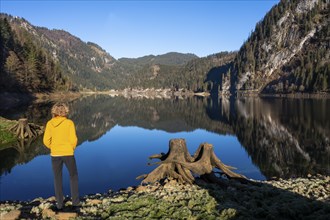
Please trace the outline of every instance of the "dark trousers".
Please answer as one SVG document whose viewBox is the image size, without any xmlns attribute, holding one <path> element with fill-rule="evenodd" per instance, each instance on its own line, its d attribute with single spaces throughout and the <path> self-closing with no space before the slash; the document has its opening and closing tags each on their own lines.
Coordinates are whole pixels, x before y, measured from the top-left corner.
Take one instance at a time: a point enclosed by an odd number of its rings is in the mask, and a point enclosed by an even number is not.
<svg viewBox="0 0 330 220">
<path fill-rule="evenodd" d="M 78 175 L 76 163 L 75 158 L 74 156 L 59 156 L 53 157 L 52 155 L 51 159 L 52 161 L 52 165 L 54 176 L 54 181 L 55 195 L 57 203 L 57 208 L 61 209 L 62 207 L 63 209 L 63 195 L 62 176 L 63 162 L 67 168 L 69 172 L 70 178 L 70 188 L 72 200 L 72 205 L 74 206 L 78 206 L 80 201 L 79 200 L 78 179 Z"/>
</svg>

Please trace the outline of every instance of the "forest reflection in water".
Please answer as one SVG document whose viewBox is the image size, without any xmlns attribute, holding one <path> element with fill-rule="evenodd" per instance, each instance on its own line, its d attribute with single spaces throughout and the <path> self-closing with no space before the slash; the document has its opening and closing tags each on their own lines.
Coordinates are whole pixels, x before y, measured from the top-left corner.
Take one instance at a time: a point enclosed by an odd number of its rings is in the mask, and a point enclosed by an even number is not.
<svg viewBox="0 0 330 220">
<path fill-rule="evenodd" d="M 298 99 L 276 98 L 215 99 L 207 98 L 167 99 L 128 99 L 121 97 L 102 96 L 85 97 L 70 103 L 70 117 L 75 123 L 79 140 L 78 153 L 81 158 L 94 157 L 95 160 L 113 160 L 104 167 L 94 168 L 103 176 L 107 174 L 107 170 L 100 171 L 99 169 L 108 169 L 111 176 L 110 170 L 121 169 L 126 171 L 116 185 L 124 187 L 137 182 L 124 180 L 135 178 L 136 173 L 129 174 L 129 169 L 137 169 L 141 172 L 147 172 L 152 168 L 145 168 L 146 156 L 168 150 L 156 146 L 152 149 L 144 149 L 142 145 L 160 145 L 161 141 L 169 142 L 166 138 L 175 136 L 180 137 L 187 137 L 188 147 L 197 148 L 197 141 L 210 142 L 217 146 L 223 146 L 218 156 L 226 163 L 239 166 L 237 172 L 242 173 L 251 178 L 259 179 L 276 177 L 287 178 L 319 173 L 330 175 L 330 117 L 327 111 L 330 107 L 330 100 L 324 99 Z M 47 155 L 48 151 L 43 147 L 40 139 L 30 143 L 15 143 L 10 146 L 0 148 L 0 171 L 4 182 L 11 175 L 10 171 L 16 166 L 30 163 L 39 155 Z M 45 124 L 50 117 L 50 109 L 51 103 L 38 103 L 21 110 L 12 115 L 7 112 L 1 115 L 10 118 L 28 117 L 30 121 L 40 124 Z M 104 158 L 101 151 L 93 155 L 92 147 L 96 152 L 102 144 L 107 147 L 110 143 L 114 147 L 112 158 Z M 126 167 L 118 162 L 115 157 L 122 157 L 120 162 L 127 160 L 136 160 L 136 167 Z M 235 160 L 235 154 L 240 161 L 239 153 L 251 161 L 252 165 L 242 164 Z M 248 175 L 252 168 L 246 168 L 254 165 L 260 174 Z M 84 164 L 82 170 L 91 168 L 92 164 Z M 233 151 L 229 157 L 225 151 Z M 116 134 L 117 142 L 112 143 Z M 238 144 L 242 147 L 230 146 Z M 110 177 L 103 181 L 111 181 Z M 219 139 L 212 143 L 216 137 Z"/>
</svg>

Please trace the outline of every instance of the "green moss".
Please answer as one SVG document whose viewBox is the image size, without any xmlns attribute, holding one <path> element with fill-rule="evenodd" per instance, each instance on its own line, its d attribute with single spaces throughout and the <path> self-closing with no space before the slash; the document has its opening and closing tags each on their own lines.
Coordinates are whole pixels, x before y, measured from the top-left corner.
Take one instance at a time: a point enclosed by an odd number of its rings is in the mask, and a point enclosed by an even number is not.
<svg viewBox="0 0 330 220">
<path fill-rule="evenodd" d="M 227 208 L 229 209 L 225 209 L 221 211 L 220 215 L 220 219 L 226 220 L 227 219 L 231 219 L 237 216 L 237 210 L 232 208 Z"/>
<path fill-rule="evenodd" d="M 194 197 L 188 199 L 189 201 L 188 203 L 187 198 L 181 200 L 177 199 L 165 198 L 167 199 L 159 198 L 154 195 L 141 195 L 138 197 L 134 196 L 128 197 L 126 201 L 118 203 L 113 202 L 106 207 L 96 215 L 103 217 L 101 218 L 120 219 L 190 219 L 215 219 L 219 214 L 216 208 L 216 201 L 212 197 L 208 196 L 201 197 L 195 194 Z"/>
<path fill-rule="evenodd" d="M 7 120 L 7 119 L 0 117 L 0 151 L 4 144 L 13 142 L 17 140 L 15 136 L 12 132 L 9 131 L 9 128 L 15 125 L 16 121 Z"/>
</svg>

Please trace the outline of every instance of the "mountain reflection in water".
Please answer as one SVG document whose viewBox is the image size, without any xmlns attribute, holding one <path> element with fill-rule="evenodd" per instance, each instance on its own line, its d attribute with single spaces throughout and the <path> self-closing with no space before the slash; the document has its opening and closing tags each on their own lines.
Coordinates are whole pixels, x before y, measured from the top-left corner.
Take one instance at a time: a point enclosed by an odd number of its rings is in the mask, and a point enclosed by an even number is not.
<svg viewBox="0 0 330 220">
<path fill-rule="evenodd" d="M 128 99 L 121 97 L 103 96 L 84 97 L 71 103 L 70 117 L 75 123 L 79 140 L 77 152 L 77 161 L 88 161 L 93 164 L 77 164 L 82 178 L 86 169 L 90 173 L 86 179 L 97 173 L 102 176 L 110 175 L 91 184 L 99 191 L 106 190 L 109 185 L 103 186 L 102 181 L 106 184 L 116 179 L 118 188 L 138 183 L 134 178 L 140 174 L 148 172 L 154 168 L 145 166 L 149 155 L 167 151 L 168 138 L 177 137 L 186 138 L 188 147 L 192 154 L 201 142 L 208 142 L 214 144 L 216 153 L 225 163 L 238 167 L 237 173 L 242 173 L 251 178 L 262 179 L 276 177 L 287 178 L 319 173 L 330 175 L 330 116 L 327 111 L 330 107 L 330 100 L 324 99 L 250 98 L 240 99 L 195 98 L 179 99 Z M 1 181 L 7 188 L 10 181 L 12 171 L 19 165 L 32 163 L 38 155 L 49 155 L 39 138 L 34 142 L 15 143 L 0 148 L 0 161 Z M 50 109 L 51 103 L 40 103 L 26 107 L 11 115 L 7 112 L 0 115 L 9 118 L 16 119 L 22 117 L 28 117 L 30 121 L 40 124 L 45 124 L 50 117 Z M 98 160 L 107 160 L 107 167 L 95 165 Z M 103 150 L 111 147 L 111 157 L 102 155 Z M 134 167 L 130 167 L 124 162 L 128 160 L 134 161 Z M 115 177 L 114 173 L 122 169 L 122 177 Z M 0 193 L 0 200 L 17 197 L 8 195 L 3 197 Z M 53 188 L 51 184 L 46 190 L 51 196 Z M 244 156 L 250 165 L 239 161 Z M 8 190 L 1 185 L 1 193 Z M 153 148 L 143 148 L 151 143 Z M 51 176 L 47 181 L 52 182 Z M 49 159 L 38 159 L 44 161 Z"/>
</svg>

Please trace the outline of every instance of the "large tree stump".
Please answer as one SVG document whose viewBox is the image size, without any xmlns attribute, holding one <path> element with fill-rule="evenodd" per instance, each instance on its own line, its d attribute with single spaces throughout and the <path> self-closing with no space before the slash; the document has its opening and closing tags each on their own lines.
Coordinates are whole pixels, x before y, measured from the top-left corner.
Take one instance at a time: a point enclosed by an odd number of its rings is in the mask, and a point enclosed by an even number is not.
<svg viewBox="0 0 330 220">
<path fill-rule="evenodd" d="M 163 153 L 150 156 L 149 159 L 160 159 L 159 166 L 150 173 L 139 176 L 137 179 L 143 178 L 142 183 L 153 183 L 168 178 L 172 178 L 183 183 L 193 183 L 196 175 L 209 182 L 215 182 L 223 185 L 223 180 L 215 175 L 214 168 L 220 169 L 225 176 L 230 179 L 235 179 L 241 182 L 246 182 L 248 181 L 246 177 L 240 174 L 238 174 L 232 171 L 233 167 L 223 164 L 213 151 L 213 145 L 206 143 L 202 143 L 192 157 L 187 150 L 185 139 L 171 139 L 169 143 L 169 151 L 165 154 Z"/>
<path fill-rule="evenodd" d="M 16 124 L 12 127 L 9 130 L 13 132 L 19 139 L 25 139 L 34 138 L 38 136 L 43 133 L 42 132 L 43 128 L 40 126 L 36 125 L 32 123 L 28 123 L 28 122 L 27 118 L 21 118 L 23 119 L 19 119 L 17 124 Z"/>
</svg>

